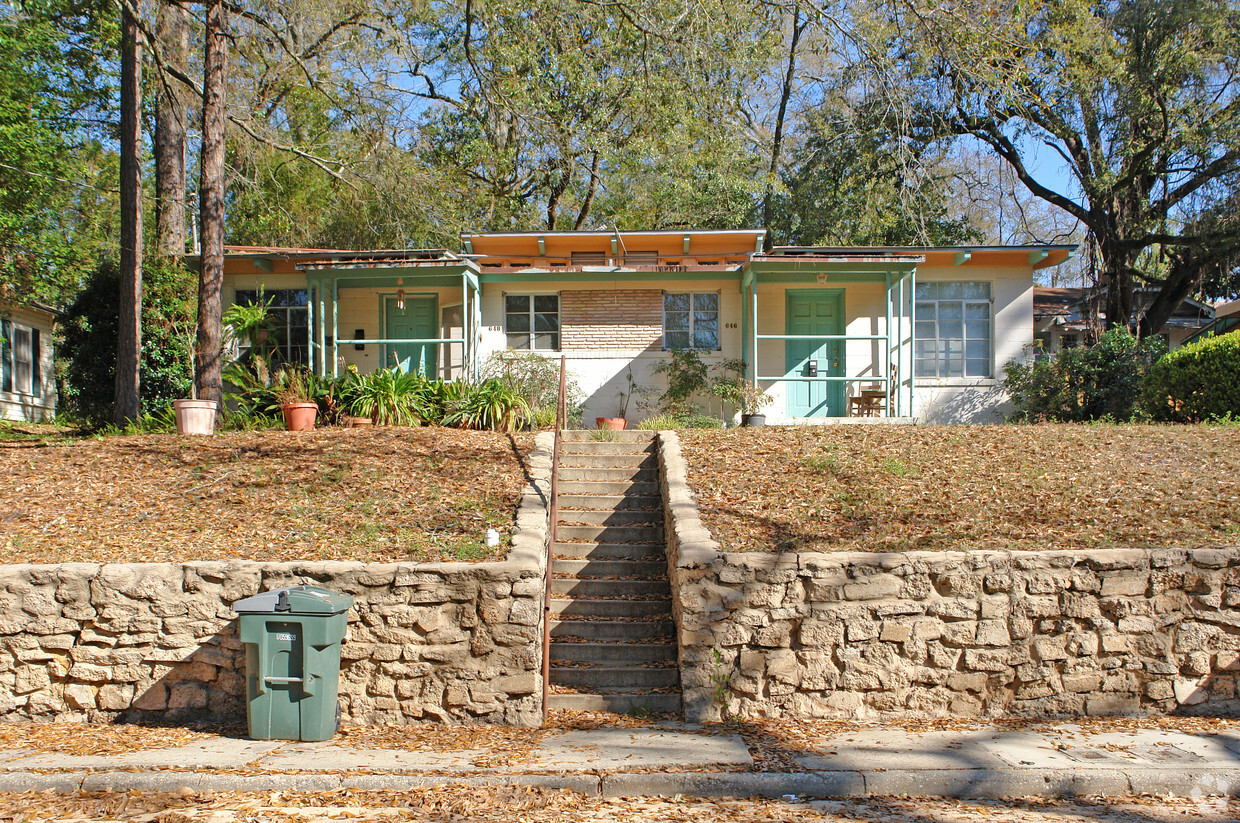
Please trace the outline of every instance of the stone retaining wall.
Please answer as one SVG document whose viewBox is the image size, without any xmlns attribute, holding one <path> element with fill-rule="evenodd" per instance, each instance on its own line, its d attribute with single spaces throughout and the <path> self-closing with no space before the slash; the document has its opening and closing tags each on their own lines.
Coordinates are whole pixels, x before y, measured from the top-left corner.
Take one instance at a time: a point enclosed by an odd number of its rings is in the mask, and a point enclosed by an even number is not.
<svg viewBox="0 0 1240 823">
<path fill-rule="evenodd" d="M 195 562 L 180 564 L 80 564 L 0 566 L 0 717 L 45 719 L 180 718 L 245 719 L 245 657 L 231 603 L 261 591 L 304 582 L 355 596 L 342 653 L 340 703 L 344 719 L 355 724 L 398 724 L 417 720 L 541 724 L 541 646 L 550 466 L 550 437 L 540 434 L 529 461 L 531 479 L 521 503 L 511 549 L 506 561 L 485 563 Z"/>
<path fill-rule="evenodd" d="M 1240 709 L 1240 549 L 934 553 L 724 553 L 700 522 L 675 434 L 659 435 L 660 474 L 665 496 L 669 567 L 678 628 L 686 720 L 718 719 L 723 709 L 742 716 L 870 718 L 922 715 L 956 717 L 1138 714 L 1184 711 L 1232 714 Z"/>
</svg>

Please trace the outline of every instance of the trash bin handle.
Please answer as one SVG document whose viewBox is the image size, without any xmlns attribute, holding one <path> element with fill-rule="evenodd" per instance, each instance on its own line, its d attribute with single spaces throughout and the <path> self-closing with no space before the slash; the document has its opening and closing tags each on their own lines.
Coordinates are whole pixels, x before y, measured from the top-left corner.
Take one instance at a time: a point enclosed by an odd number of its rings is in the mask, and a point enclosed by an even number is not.
<svg viewBox="0 0 1240 823">
<path fill-rule="evenodd" d="M 260 696 L 266 694 L 265 682 L 263 677 L 259 676 L 267 664 L 267 655 L 268 637 L 264 626 L 264 630 L 259 633 L 257 646 L 258 646 L 257 652 L 258 670 L 255 674 L 254 680 L 255 684 L 256 695 Z"/>
</svg>

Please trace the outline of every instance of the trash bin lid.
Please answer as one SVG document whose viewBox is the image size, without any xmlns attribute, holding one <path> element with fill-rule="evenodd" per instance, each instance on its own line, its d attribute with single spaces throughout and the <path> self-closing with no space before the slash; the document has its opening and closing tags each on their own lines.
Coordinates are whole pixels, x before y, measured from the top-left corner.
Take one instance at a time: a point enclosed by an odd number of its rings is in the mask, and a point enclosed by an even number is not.
<svg viewBox="0 0 1240 823">
<path fill-rule="evenodd" d="M 330 591 L 319 587 L 300 585 L 267 591 L 236 602 L 232 607 L 236 613 L 295 614 L 337 614 L 348 610 L 354 604 L 351 596 Z"/>
</svg>

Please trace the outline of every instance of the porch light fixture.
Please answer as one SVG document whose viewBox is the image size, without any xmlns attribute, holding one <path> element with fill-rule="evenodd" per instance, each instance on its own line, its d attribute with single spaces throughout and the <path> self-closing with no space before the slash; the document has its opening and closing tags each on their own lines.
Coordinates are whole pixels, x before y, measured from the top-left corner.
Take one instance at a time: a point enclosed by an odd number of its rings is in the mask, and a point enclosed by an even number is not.
<svg viewBox="0 0 1240 823">
<path fill-rule="evenodd" d="M 826 284 L 828 281 L 828 275 L 825 273 L 819 273 L 817 276 L 817 283 L 820 285 Z"/>
<path fill-rule="evenodd" d="M 405 291 L 401 289 L 397 291 L 397 309 L 403 311 L 405 308 Z"/>
</svg>

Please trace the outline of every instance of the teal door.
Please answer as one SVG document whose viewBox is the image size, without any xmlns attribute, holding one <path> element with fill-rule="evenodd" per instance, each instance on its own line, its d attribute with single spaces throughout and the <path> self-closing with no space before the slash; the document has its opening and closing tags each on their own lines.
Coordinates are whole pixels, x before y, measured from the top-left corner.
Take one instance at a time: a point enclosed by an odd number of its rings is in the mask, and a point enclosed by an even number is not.
<svg viewBox="0 0 1240 823">
<path fill-rule="evenodd" d="M 838 335 L 843 333 L 843 289 L 820 290 L 788 291 L 786 299 L 786 335 Z M 811 376 L 811 367 L 816 367 L 818 377 L 844 376 L 844 341 L 786 341 L 786 378 Z M 844 409 L 844 384 L 839 381 L 798 382 L 787 382 L 787 412 L 790 417 L 821 417 L 842 416 Z"/>
<path fill-rule="evenodd" d="M 439 336 L 436 330 L 436 308 L 434 298 L 405 298 L 403 309 L 399 307 L 397 298 L 391 297 L 385 299 L 385 339 L 431 339 Z M 435 376 L 437 363 L 437 344 L 385 344 L 384 349 L 384 367 L 396 366 L 407 372 L 421 371 L 430 376 Z"/>
</svg>

